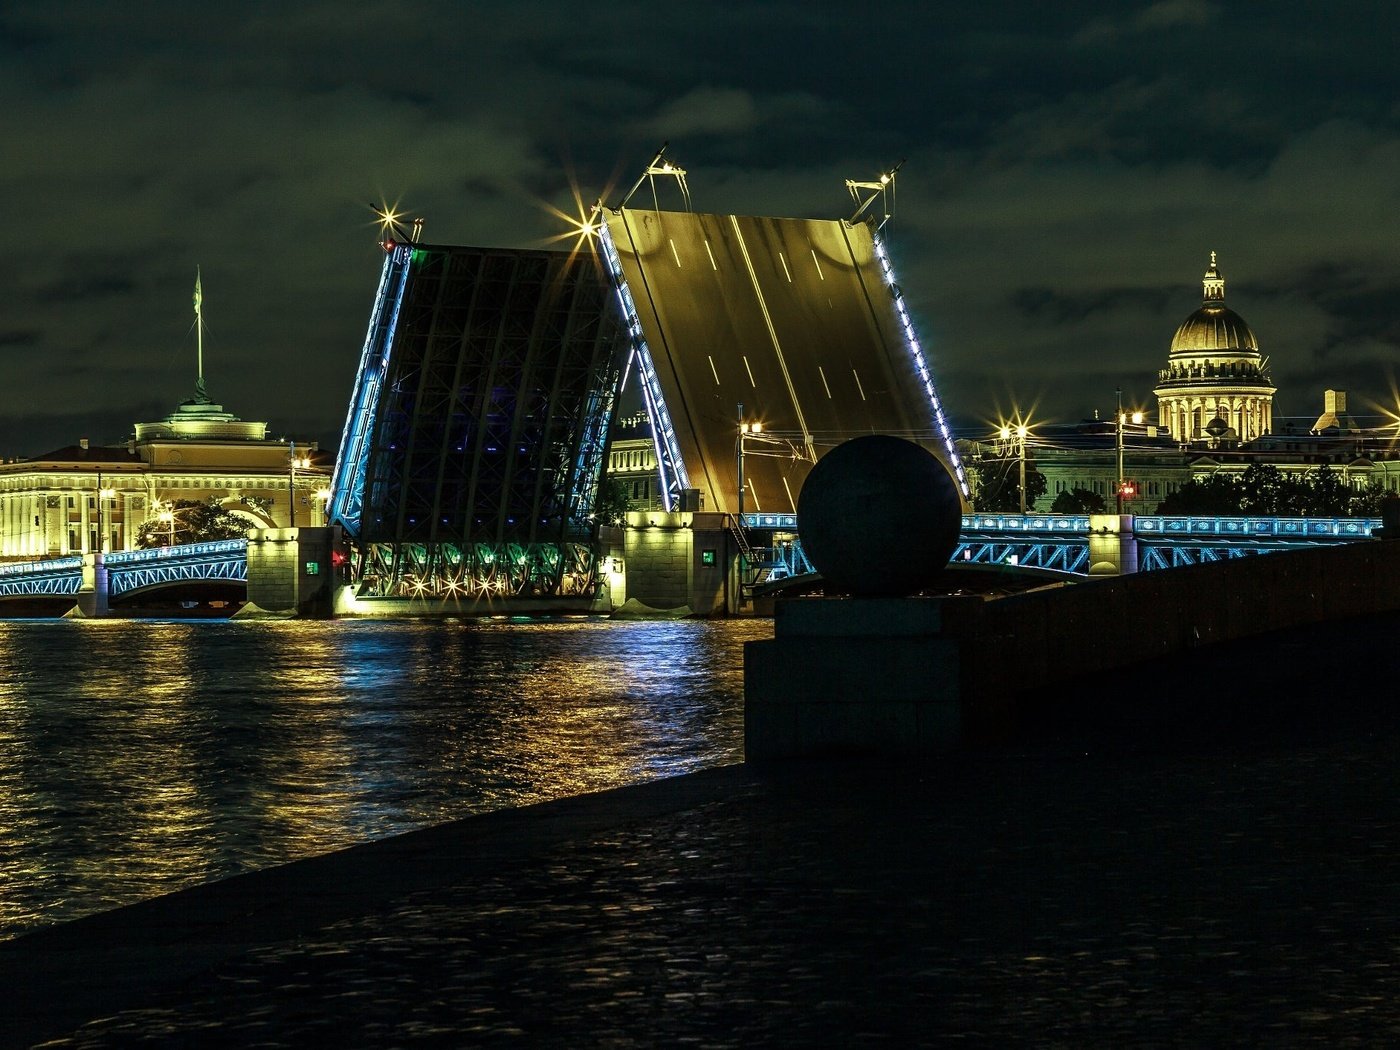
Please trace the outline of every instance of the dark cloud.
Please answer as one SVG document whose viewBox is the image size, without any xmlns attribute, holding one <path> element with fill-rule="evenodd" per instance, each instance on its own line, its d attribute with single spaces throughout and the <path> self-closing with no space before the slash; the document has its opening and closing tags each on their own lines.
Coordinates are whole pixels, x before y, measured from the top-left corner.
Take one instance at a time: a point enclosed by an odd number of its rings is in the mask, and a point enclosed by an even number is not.
<svg viewBox="0 0 1400 1050">
<path fill-rule="evenodd" d="M 18 2 L 0 9 L 0 189 L 12 206 L 12 247 L 4 262 L 7 381 L 0 416 L 26 421 L 1 435 L 5 455 L 43 450 L 79 436 L 118 441 L 140 414 L 163 413 L 189 394 L 195 365 L 190 298 L 196 265 L 204 272 L 207 374 L 213 394 L 240 415 L 334 445 L 381 263 L 369 202 L 390 201 L 426 218 L 429 239 L 476 244 L 539 244 L 562 229 L 556 214 L 622 191 L 664 140 L 702 210 L 840 216 L 853 207 L 843 185 L 907 158 L 889 238 L 900 277 L 955 415 L 975 421 L 1014 399 L 1062 419 L 1107 407 L 1118 385 L 1148 395 L 1176 324 L 1197 305 L 1208 252 L 1219 250 L 1232 304 L 1250 321 L 1273 364 L 1282 412 L 1313 410 L 1323 383 L 1383 391 L 1399 343 L 1393 306 L 1400 264 L 1400 82 L 1391 53 L 1400 18 L 1394 5 L 1252 5 L 1166 0 L 1108 7 L 1082 0 L 945 7 L 894 0 L 863 18 L 835 21 L 821 5 L 779 2 L 692 7 L 610 2 L 583 12 L 554 0 L 210 5 Z"/>
</svg>

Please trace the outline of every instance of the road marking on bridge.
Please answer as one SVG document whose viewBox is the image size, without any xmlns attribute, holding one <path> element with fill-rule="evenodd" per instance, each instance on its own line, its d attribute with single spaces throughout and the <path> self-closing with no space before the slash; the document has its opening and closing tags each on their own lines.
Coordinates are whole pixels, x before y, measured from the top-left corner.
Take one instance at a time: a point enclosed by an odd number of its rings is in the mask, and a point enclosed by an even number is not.
<svg viewBox="0 0 1400 1050">
<path fill-rule="evenodd" d="M 816 454 L 812 436 L 807 425 L 789 370 L 786 364 L 781 345 L 749 252 L 736 215 L 730 215 L 731 223 L 764 319 L 791 401 L 798 424 L 801 431 L 809 462 L 816 463 Z"/>
</svg>

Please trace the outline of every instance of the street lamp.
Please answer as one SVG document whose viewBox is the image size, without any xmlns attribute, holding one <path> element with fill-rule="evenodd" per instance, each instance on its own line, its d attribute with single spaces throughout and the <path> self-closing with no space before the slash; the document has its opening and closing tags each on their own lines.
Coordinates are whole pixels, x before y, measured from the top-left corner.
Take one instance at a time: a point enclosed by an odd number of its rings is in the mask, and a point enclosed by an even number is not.
<svg viewBox="0 0 1400 1050">
<path fill-rule="evenodd" d="M 762 434 L 762 423 L 757 421 L 750 422 L 743 420 L 743 405 L 739 403 L 738 408 L 737 478 L 738 485 L 737 504 L 737 512 L 741 529 L 743 524 L 745 479 L 744 474 L 745 441 L 748 436 Z"/>
<path fill-rule="evenodd" d="M 104 521 L 104 502 L 115 498 L 116 492 L 112 487 L 99 487 L 98 494 L 98 509 L 99 549 L 104 553 L 108 552 L 109 542 Z"/>
<path fill-rule="evenodd" d="M 1014 429 L 1019 467 L 1018 471 L 1019 485 L 1019 510 L 1023 516 L 1026 512 L 1026 442 L 1028 434 L 1028 427 L 1024 424 L 1018 424 Z M 1003 424 L 1000 430 L 1000 437 L 1003 443 L 1009 444 L 1013 434 L 1013 430 L 1009 425 Z"/>
<path fill-rule="evenodd" d="M 175 518 L 173 500 L 169 503 L 160 503 L 157 520 L 168 526 L 168 547 L 173 547 L 175 538 Z"/>
<path fill-rule="evenodd" d="M 297 469 L 308 469 L 311 464 L 310 456 L 298 456 L 296 449 L 295 442 L 290 442 L 289 447 L 289 527 L 296 528 L 296 501 L 295 490 Z"/>
<path fill-rule="evenodd" d="M 1117 471 L 1116 502 L 1117 512 L 1120 516 L 1124 511 L 1124 499 L 1127 485 L 1124 473 L 1124 428 L 1130 417 L 1122 410 L 1121 388 L 1117 388 L 1116 437 Z M 1140 425 L 1144 419 L 1144 414 L 1140 411 L 1134 411 L 1131 416 L 1131 422 L 1135 425 Z"/>
</svg>

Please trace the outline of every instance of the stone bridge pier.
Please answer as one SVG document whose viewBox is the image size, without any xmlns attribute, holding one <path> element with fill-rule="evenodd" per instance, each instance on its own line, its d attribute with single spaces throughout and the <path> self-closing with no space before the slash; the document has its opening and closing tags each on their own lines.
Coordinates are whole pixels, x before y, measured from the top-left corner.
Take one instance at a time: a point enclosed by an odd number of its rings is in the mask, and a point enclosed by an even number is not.
<svg viewBox="0 0 1400 1050">
<path fill-rule="evenodd" d="M 82 580 L 76 596 L 76 615 L 88 618 L 98 618 L 108 616 L 110 612 L 109 595 L 109 578 L 104 555 L 100 553 L 90 553 L 83 556 Z"/>
<path fill-rule="evenodd" d="M 332 526 L 253 530 L 249 533 L 247 549 L 247 604 L 237 615 L 241 617 L 279 617 L 328 618 L 332 616 L 339 573 L 333 562 L 333 553 L 338 549 L 340 528 Z"/>
</svg>

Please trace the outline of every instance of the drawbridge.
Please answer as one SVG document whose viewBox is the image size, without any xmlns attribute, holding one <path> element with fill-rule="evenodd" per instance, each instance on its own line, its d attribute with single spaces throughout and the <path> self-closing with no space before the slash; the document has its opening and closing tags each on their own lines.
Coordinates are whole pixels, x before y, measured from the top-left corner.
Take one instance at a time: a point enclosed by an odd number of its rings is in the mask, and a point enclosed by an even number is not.
<svg viewBox="0 0 1400 1050">
<path fill-rule="evenodd" d="M 350 574 L 362 598 L 590 600 L 598 591 L 596 506 L 615 405 L 630 375 L 637 375 L 656 448 L 664 508 L 720 513 L 733 523 L 741 550 L 747 550 L 743 512 L 795 513 L 804 477 L 825 451 L 862 433 L 896 434 L 924 444 L 944 461 L 967 497 L 966 482 L 932 377 L 881 237 L 893 172 L 875 183 L 847 183 L 861 207 L 844 221 L 690 212 L 661 210 L 598 206 L 573 253 L 422 244 L 420 223 L 409 234 L 389 225 L 385 257 L 337 461 L 328 516 L 350 541 Z M 658 155 L 643 177 L 685 175 Z"/>
</svg>

